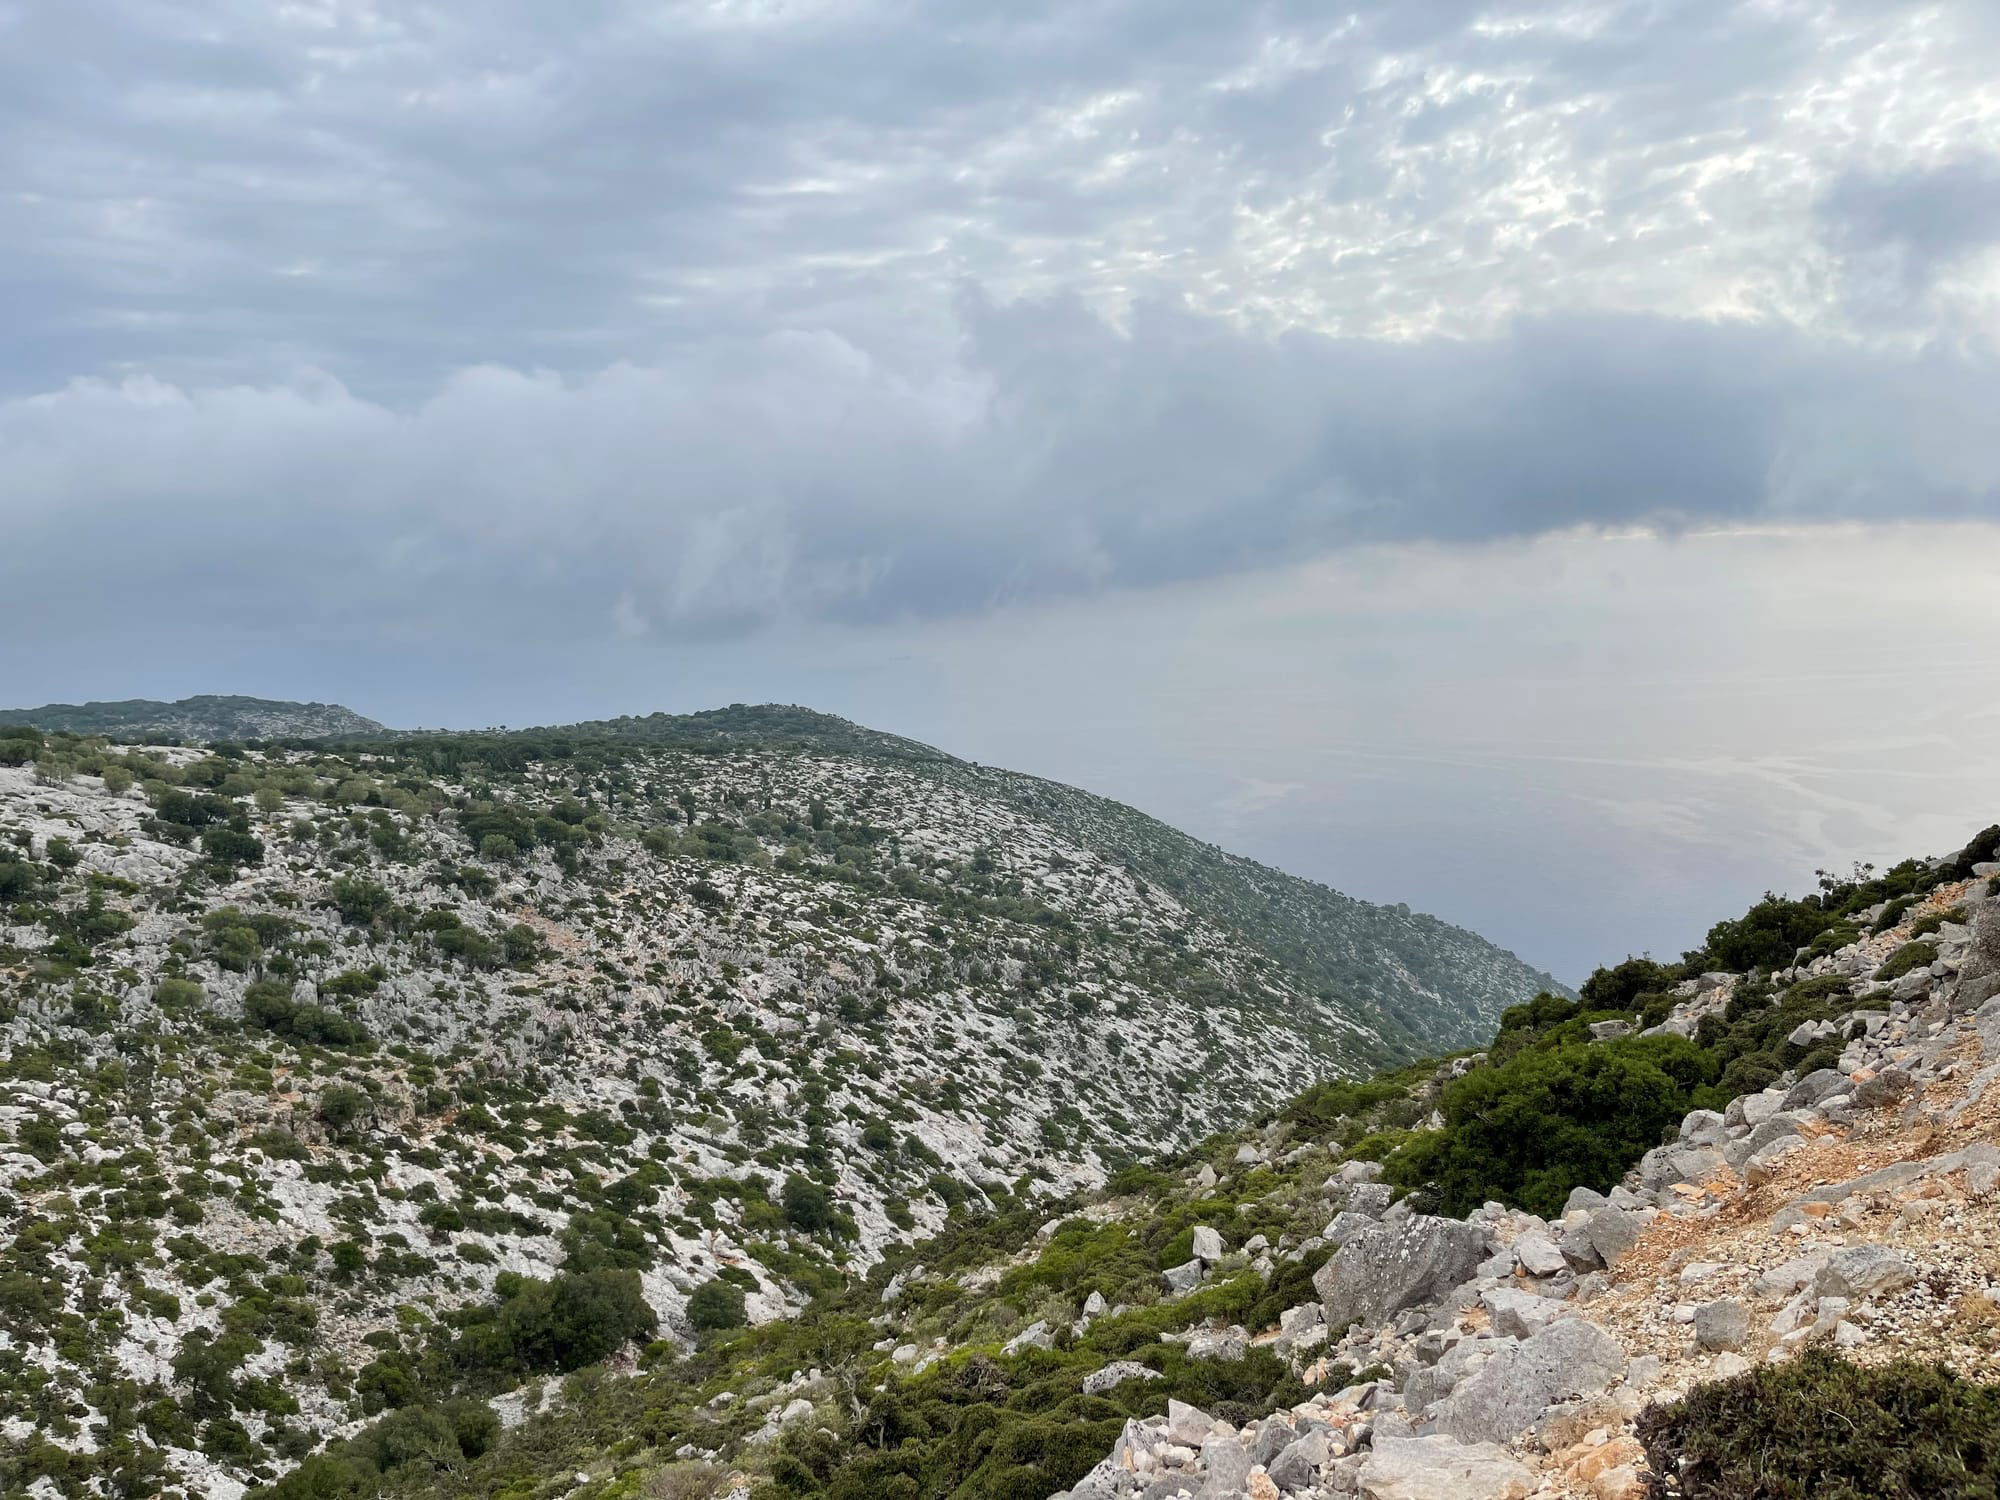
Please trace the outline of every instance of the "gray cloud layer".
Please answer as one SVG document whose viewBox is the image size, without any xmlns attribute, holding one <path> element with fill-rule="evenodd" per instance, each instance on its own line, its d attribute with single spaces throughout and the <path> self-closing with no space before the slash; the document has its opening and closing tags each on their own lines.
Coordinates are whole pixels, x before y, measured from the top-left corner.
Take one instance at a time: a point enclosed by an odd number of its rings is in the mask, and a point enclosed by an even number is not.
<svg viewBox="0 0 2000 1500">
<path fill-rule="evenodd" d="M 441 634 L 475 625 L 555 636 L 712 634 L 787 616 L 860 620 L 947 615 L 1012 601 L 1257 569 L 1357 540 L 1483 540 L 1574 527 L 2000 514 L 2000 381 L 1990 366 L 1947 355 L 1838 354 L 1806 336 L 1769 329 L 1614 316 L 1523 321 L 1491 340 L 1394 343 L 1295 332 L 1278 339 L 1144 303 L 1122 333 L 1073 301 L 998 305 L 969 297 L 958 357 L 931 365 L 893 365 L 832 334 L 778 334 L 652 366 L 620 365 L 581 379 L 476 367 L 407 412 L 365 400 L 332 382 L 187 390 L 154 381 L 90 382 L 0 406 L 0 519 L 17 543 L 0 562 L 0 584 L 28 601 L 102 595 L 108 616 L 168 591 L 182 616 Z"/>
<path fill-rule="evenodd" d="M 1307 3 L 979 3 L 929 8 L 886 0 L 596 0 L 447 7 L 355 0 L 247 8 L 218 0 L 0 1 L 0 287 L 11 337 L 0 350 L 0 583 L 31 602 L 91 600 L 98 623 L 170 619 L 423 641 L 471 631 L 704 638 L 779 618 L 933 618 L 1012 601 L 1250 570 L 1361 539 L 1483 540 L 1571 526 L 1995 514 L 2000 472 L 1992 421 L 2000 311 L 2000 13 L 1981 1 L 1826 0 L 1821 4 L 1371 0 L 1336 14 Z"/>
</svg>

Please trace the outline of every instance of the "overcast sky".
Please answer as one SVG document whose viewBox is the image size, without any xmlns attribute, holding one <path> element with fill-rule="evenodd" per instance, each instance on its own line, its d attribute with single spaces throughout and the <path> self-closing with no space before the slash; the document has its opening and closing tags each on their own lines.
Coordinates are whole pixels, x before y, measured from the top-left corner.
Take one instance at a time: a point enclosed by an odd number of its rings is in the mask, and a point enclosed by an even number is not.
<svg viewBox="0 0 2000 1500">
<path fill-rule="evenodd" d="M 771 698 L 806 702 L 1125 798 L 1245 853 L 1471 924 L 1569 978 L 1628 951 L 1676 952 L 1766 884 L 1806 885 L 1815 864 L 1945 847 L 2000 815 L 2000 16 L 1990 0 L 1223 3 L 522 0 L 0 0 L 0 697 L 11 702 L 224 690 L 339 700 L 398 724 L 515 723 Z"/>
</svg>

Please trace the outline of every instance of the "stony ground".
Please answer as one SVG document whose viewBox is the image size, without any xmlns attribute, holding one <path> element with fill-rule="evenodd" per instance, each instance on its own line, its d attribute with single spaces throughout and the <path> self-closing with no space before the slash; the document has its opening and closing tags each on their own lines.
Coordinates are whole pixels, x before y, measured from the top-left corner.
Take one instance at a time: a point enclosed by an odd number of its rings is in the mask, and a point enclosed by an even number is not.
<svg viewBox="0 0 2000 1500">
<path fill-rule="evenodd" d="M 1635 1500 L 1649 1492 L 1646 1458 L 1631 1429 L 1646 1406 L 1825 1339 L 1861 1363 L 1907 1356 L 1939 1361 L 1974 1379 L 2000 1375 L 2000 1135 L 2000 929 L 2000 897 L 1986 895 L 2000 869 L 1982 866 L 1978 880 L 1940 886 L 1889 929 L 1777 977 L 1783 982 L 1851 975 L 1852 1009 L 1832 1019 L 1828 1034 L 1849 1038 L 1837 1065 L 1687 1117 L 1677 1142 L 1653 1151 L 1608 1199 L 1579 1188 L 1555 1223 L 1491 1205 L 1466 1221 L 1431 1218 L 1368 1195 L 1368 1166 L 1351 1161 L 1327 1183 L 1325 1204 L 1341 1206 L 1322 1233 L 1276 1253 L 1317 1263 L 1317 1300 L 1289 1308 L 1275 1330 L 1205 1331 L 1283 1351 L 1310 1383 L 1357 1367 L 1381 1374 L 1239 1428 L 1176 1402 L 1163 1417 L 1132 1421 L 1106 1461 L 1062 1500 L 1366 1497 L 1370 1500 L 1520 1500 L 1527 1496 Z M 1687 1033 L 1723 1004 L 1742 976 L 1715 974 L 1683 985 L 1683 999 L 1659 1029 Z M 1926 919 L 1937 960 L 1888 984 L 1868 978 Z"/>
</svg>

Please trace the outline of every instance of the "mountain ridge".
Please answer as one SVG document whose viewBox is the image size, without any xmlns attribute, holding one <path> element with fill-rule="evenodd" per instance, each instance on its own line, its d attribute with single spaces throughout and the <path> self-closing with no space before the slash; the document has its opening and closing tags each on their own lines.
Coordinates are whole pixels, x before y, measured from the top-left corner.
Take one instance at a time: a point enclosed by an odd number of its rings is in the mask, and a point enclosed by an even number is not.
<svg viewBox="0 0 2000 1500">
<path fill-rule="evenodd" d="M 26 726 L 52 731 L 123 736 L 149 735 L 210 741 L 289 737 L 316 738 L 383 732 L 384 726 L 340 705 L 265 699 L 239 695 L 196 695 L 173 701 L 138 699 L 46 704 L 36 708 L 0 710 L 0 726 Z"/>
</svg>

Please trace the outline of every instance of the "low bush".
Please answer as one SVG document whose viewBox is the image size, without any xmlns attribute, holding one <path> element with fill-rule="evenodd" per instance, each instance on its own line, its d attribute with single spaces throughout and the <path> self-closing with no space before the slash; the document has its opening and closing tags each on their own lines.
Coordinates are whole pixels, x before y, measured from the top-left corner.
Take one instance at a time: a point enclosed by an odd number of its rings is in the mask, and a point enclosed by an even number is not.
<svg viewBox="0 0 2000 1500">
<path fill-rule="evenodd" d="M 741 1287 L 719 1278 L 704 1283 L 690 1296 L 687 1306 L 689 1320 L 697 1330 L 706 1331 L 731 1329 L 743 1326 L 746 1321 L 745 1293 Z"/>
<path fill-rule="evenodd" d="M 1686 1500 L 1990 1500 L 2000 1479 L 2000 1388 L 1968 1382 L 1942 1367 L 1904 1360 L 1873 1368 L 1858 1367 L 1823 1347 L 1811 1347 L 1789 1363 L 1762 1367 L 1735 1378 L 1699 1386 L 1680 1401 L 1647 1410 L 1636 1428 L 1655 1474 L 1668 1477 L 1668 1493 Z"/>
<path fill-rule="evenodd" d="M 1921 967 L 1927 967 L 1937 959 L 1938 949 L 1935 943 L 1927 941 L 1913 941 L 1903 945 L 1876 970 L 1873 977 L 1878 982 L 1888 982 L 1899 978 Z"/>
<path fill-rule="evenodd" d="M 1395 1186 L 1423 1190 L 1441 1212 L 1461 1216 L 1494 1197 L 1545 1216 L 1557 1215 L 1570 1192 L 1579 1186 L 1605 1191 L 1695 1105 L 1695 1091 L 1715 1081 L 1721 1063 L 1682 1037 L 1662 1036 L 1600 1043 L 1575 1043 L 1521 1053 L 1499 1067 L 1478 1068 L 1445 1086 L 1439 1100 L 1445 1128 L 1415 1136 L 1385 1160 L 1385 1175 Z"/>
</svg>

